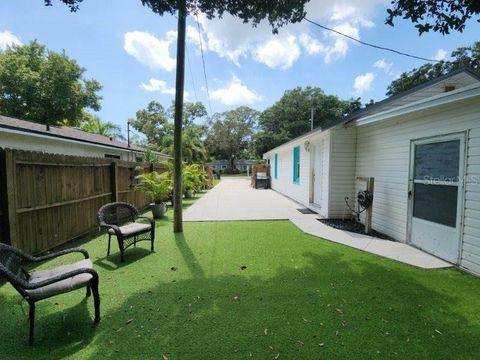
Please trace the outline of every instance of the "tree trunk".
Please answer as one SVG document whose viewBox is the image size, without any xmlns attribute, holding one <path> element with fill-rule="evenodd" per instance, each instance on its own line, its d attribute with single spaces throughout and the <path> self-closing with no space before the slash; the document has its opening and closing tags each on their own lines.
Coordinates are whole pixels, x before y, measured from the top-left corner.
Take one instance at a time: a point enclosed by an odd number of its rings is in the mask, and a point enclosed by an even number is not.
<svg viewBox="0 0 480 360">
<path fill-rule="evenodd" d="M 183 232 L 182 205 L 183 196 L 182 185 L 182 138 L 183 116 L 184 86 L 185 60 L 185 42 L 186 20 L 186 0 L 178 0 L 178 27 L 177 50 L 176 73 L 175 115 L 174 118 L 174 233 Z"/>
</svg>

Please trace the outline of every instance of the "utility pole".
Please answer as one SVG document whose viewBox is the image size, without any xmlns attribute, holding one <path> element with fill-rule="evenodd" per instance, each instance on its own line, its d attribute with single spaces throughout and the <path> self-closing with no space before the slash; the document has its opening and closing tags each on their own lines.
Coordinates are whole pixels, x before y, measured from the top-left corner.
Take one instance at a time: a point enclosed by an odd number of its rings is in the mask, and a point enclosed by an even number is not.
<svg viewBox="0 0 480 360">
<path fill-rule="evenodd" d="M 130 121 L 127 121 L 127 144 L 129 148 L 130 146 Z"/>
<path fill-rule="evenodd" d="M 182 203 L 183 199 L 182 182 L 182 138 L 184 94 L 185 62 L 185 44 L 186 22 L 186 0 L 178 0 L 178 24 L 176 74 L 175 112 L 174 119 L 174 207 L 174 233 L 179 233 L 183 232 L 183 226 Z"/>
<path fill-rule="evenodd" d="M 311 124 L 311 131 L 313 131 L 314 127 L 314 109 L 312 105 L 311 112 L 311 116 L 310 120 Z"/>
</svg>

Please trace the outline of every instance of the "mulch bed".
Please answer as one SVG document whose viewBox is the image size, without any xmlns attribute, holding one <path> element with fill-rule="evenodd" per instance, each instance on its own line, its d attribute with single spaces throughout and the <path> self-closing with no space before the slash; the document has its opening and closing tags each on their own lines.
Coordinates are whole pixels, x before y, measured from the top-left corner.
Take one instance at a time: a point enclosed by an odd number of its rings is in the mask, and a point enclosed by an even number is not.
<svg viewBox="0 0 480 360">
<path fill-rule="evenodd" d="M 361 234 L 365 234 L 365 227 L 363 224 L 353 220 L 329 219 L 319 219 L 317 220 L 329 226 L 334 228 L 351 232 Z M 374 230 L 372 230 L 370 235 L 378 238 L 391 241 L 395 241 L 394 239 L 384 234 Z"/>
</svg>

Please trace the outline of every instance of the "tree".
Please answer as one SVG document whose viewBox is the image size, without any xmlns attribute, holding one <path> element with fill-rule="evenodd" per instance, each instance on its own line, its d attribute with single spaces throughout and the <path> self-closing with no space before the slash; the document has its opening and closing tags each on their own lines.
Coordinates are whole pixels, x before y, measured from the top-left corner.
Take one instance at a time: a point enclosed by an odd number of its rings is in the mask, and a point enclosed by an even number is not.
<svg viewBox="0 0 480 360">
<path fill-rule="evenodd" d="M 234 166 L 234 160 L 239 158 L 242 152 L 248 151 L 252 138 L 253 132 L 256 127 L 260 113 L 248 107 L 240 107 L 234 110 L 215 114 L 210 121 L 210 131 L 205 141 L 206 146 L 209 154 L 218 158 L 229 159 L 232 169 Z"/>
<path fill-rule="evenodd" d="M 208 113 L 203 103 L 199 102 L 193 103 L 189 102 L 184 103 L 183 116 L 183 127 L 185 128 L 192 127 L 196 122 L 204 120 L 208 115 Z M 173 101 L 168 111 L 169 117 L 174 118 L 175 105 Z"/>
<path fill-rule="evenodd" d="M 80 129 L 87 132 L 91 133 L 105 136 L 120 140 L 126 140 L 122 133 L 120 126 L 116 124 L 109 122 L 105 122 L 101 120 L 98 116 L 86 113 L 84 122 L 80 125 Z"/>
<path fill-rule="evenodd" d="M 467 67 L 480 72 L 480 40 L 468 47 L 461 47 L 452 52 L 451 55 L 452 60 L 439 62 L 434 64 L 428 63 L 423 65 L 408 72 L 402 73 L 399 78 L 395 80 L 388 86 L 386 94 L 388 96 L 392 96 L 400 93 L 438 77 L 460 68 Z"/>
<path fill-rule="evenodd" d="M 162 15 L 166 14 L 177 15 L 177 48 L 175 109 L 174 134 L 174 232 L 183 232 L 182 207 L 182 136 L 185 64 L 186 17 L 190 13 L 196 14 L 200 12 L 206 14 L 207 18 L 221 17 L 226 13 L 238 18 L 245 23 L 250 23 L 254 26 L 258 25 L 261 21 L 266 19 L 270 24 L 274 33 L 278 32 L 279 27 L 291 23 L 301 22 L 305 16 L 305 4 L 310 0 L 281 0 L 275 1 L 255 0 L 219 1 L 205 0 L 141 0 L 142 4 L 149 7 L 153 12 Z M 84 0 L 61 0 L 70 7 L 70 11 L 78 11 L 78 4 Z M 44 0 L 46 5 L 51 5 L 51 0 Z"/>
<path fill-rule="evenodd" d="M 147 146 L 160 152 L 164 146 L 163 141 L 167 135 L 173 133 L 173 129 L 172 125 L 169 121 L 167 113 L 162 105 L 155 101 L 151 101 L 147 106 L 147 108 L 136 112 L 136 117 L 132 119 L 129 119 L 131 126 L 138 131 L 144 134 L 147 140 Z"/>
<path fill-rule="evenodd" d="M 272 106 L 263 111 L 260 117 L 259 124 L 260 131 L 254 136 L 254 145 L 257 155 L 261 156 L 264 152 L 298 136 L 302 135 L 311 129 L 311 125 L 310 121 L 312 107 L 314 111 L 313 127 L 327 127 L 333 124 L 340 119 L 361 107 L 360 99 L 352 99 L 347 101 L 341 100 L 336 96 L 332 95 L 326 95 L 319 87 L 308 87 L 304 88 L 298 87 L 294 89 L 285 91 L 284 96 Z"/>
<path fill-rule="evenodd" d="M 465 23 L 471 18 L 480 14 L 480 2 L 477 0 L 391 0 L 391 9 L 387 9 L 388 15 L 385 23 L 394 26 L 393 22 L 395 18 L 400 17 L 411 20 L 415 25 L 420 35 L 431 30 L 444 34 L 449 34 L 450 30 L 455 30 L 461 32 L 465 29 Z"/>
<path fill-rule="evenodd" d="M 147 146 L 152 149 L 174 155 L 174 140 L 172 118 L 175 114 L 171 107 L 167 112 L 161 104 L 155 101 L 151 101 L 145 109 L 137 111 L 135 119 L 128 119 L 133 128 L 145 135 L 147 140 Z M 182 142 L 182 149 L 185 154 L 185 160 L 188 162 L 201 162 L 206 160 L 207 154 L 202 139 L 205 132 L 205 127 L 199 124 L 195 124 L 193 120 L 206 116 L 206 110 L 202 103 L 199 102 L 194 104 L 190 103 L 185 103 L 185 117 L 189 121 L 185 121 L 184 130 L 184 138 Z"/>
<path fill-rule="evenodd" d="M 96 93 L 101 89 L 101 85 L 95 80 L 87 80 L 83 78 L 85 70 L 78 65 L 75 60 L 70 59 L 65 53 L 58 53 L 47 50 L 45 46 L 34 41 L 27 45 L 14 46 L 0 53 L 0 113 L 10 116 L 28 120 L 44 124 L 78 126 L 83 119 L 84 110 L 88 108 L 99 111 L 101 97 Z"/>
<path fill-rule="evenodd" d="M 208 157 L 207 152 L 201 137 L 201 132 L 203 128 L 198 126 L 193 125 L 184 129 L 182 140 L 182 149 L 184 160 L 188 163 L 192 163 L 205 162 Z M 174 152 L 174 142 L 173 133 L 171 134 L 167 134 L 164 139 L 163 144 L 162 151 L 173 156 Z"/>
<path fill-rule="evenodd" d="M 254 134 L 252 141 L 252 151 L 257 158 L 262 158 L 262 155 L 268 151 L 284 143 L 289 141 L 291 138 L 285 130 L 281 130 L 275 133 L 268 131 L 260 131 Z"/>
</svg>

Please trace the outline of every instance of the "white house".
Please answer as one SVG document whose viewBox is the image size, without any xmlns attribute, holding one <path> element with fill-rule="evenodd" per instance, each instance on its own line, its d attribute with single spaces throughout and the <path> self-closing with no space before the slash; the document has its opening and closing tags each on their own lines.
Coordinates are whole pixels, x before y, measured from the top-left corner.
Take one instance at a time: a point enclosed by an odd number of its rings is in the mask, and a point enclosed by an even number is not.
<svg viewBox="0 0 480 360">
<path fill-rule="evenodd" d="M 365 189 L 365 178 L 374 177 L 374 195 L 372 217 L 372 228 L 402 242 L 406 242 L 474 273 L 480 274 L 480 76 L 467 69 L 462 69 L 438 78 L 404 93 L 392 97 L 356 112 L 331 128 L 315 130 L 269 151 L 263 155 L 271 164 L 271 186 L 275 190 L 318 212 L 322 218 L 339 218 L 350 214 L 345 204 L 345 196 L 349 197 L 352 207 L 357 191 Z"/>
<path fill-rule="evenodd" d="M 247 169 L 258 162 L 257 160 L 241 159 L 239 159 L 234 161 L 234 165 L 236 169 L 243 172 L 247 172 Z M 231 167 L 231 164 L 229 160 L 214 160 L 206 164 L 209 166 L 214 170 L 217 171 L 225 170 Z"/>
<path fill-rule="evenodd" d="M 105 136 L 89 133 L 75 128 L 48 126 L 32 122 L 17 119 L 0 115 L 0 147 L 7 148 L 75 156 L 94 157 L 107 157 L 130 161 L 141 161 L 142 155 L 145 150 L 144 148 L 133 144 L 130 145 Z M 163 160 L 170 158 L 170 156 L 159 153 L 155 153 Z"/>
</svg>

